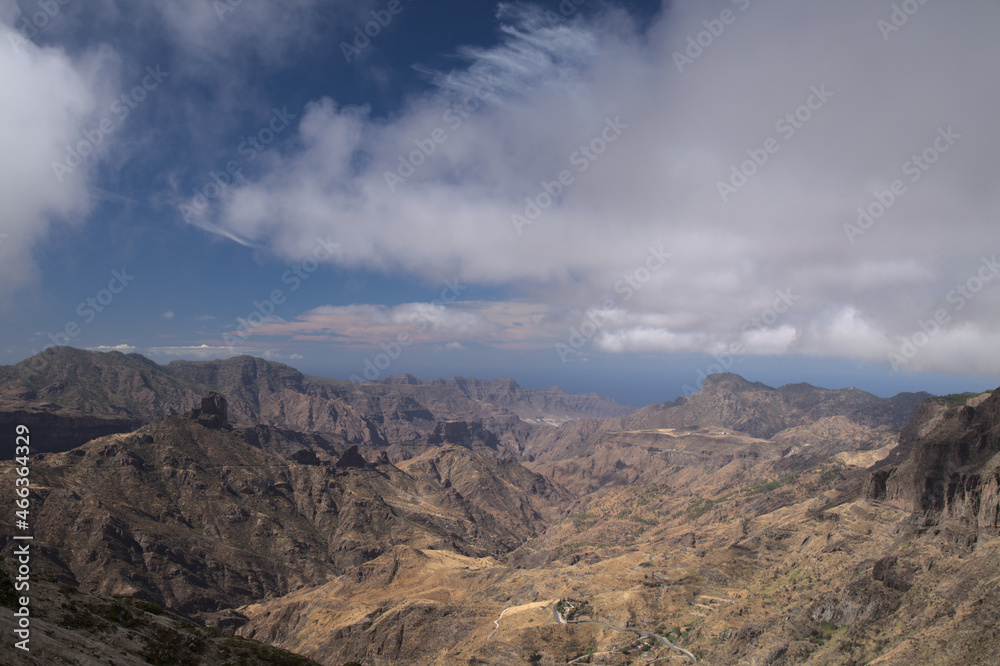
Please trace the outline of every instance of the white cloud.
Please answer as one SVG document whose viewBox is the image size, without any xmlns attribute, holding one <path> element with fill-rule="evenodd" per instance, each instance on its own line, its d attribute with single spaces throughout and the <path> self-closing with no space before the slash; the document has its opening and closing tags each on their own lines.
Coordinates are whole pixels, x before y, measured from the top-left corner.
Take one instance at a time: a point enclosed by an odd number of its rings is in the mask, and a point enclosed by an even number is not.
<svg viewBox="0 0 1000 666">
<path fill-rule="evenodd" d="M 151 347 L 146 350 L 146 354 L 152 358 L 163 357 L 181 358 L 205 360 L 223 359 L 245 354 L 256 356 L 268 357 L 269 351 L 249 348 L 222 346 L 216 346 L 205 344 L 200 345 L 164 347 Z"/>
<path fill-rule="evenodd" d="M 5 22 L 0 24 L 0 143 L 4 149 L 0 161 L 0 199 L 3 203 L 3 241 L 0 245 L 0 299 L 6 299 L 19 287 L 32 281 L 37 275 L 32 250 L 38 241 L 46 237 L 55 219 L 79 221 L 90 207 L 90 196 L 86 188 L 87 171 L 90 165 L 87 161 L 58 178 L 52 163 L 67 161 L 67 145 L 75 146 L 84 139 L 79 130 L 84 121 L 92 117 L 96 109 L 98 91 L 103 88 L 98 60 L 106 55 L 98 55 L 75 64 L 59 49 L 38 47 Z M 7 20 L 12 20 L 14 12 L 7 11 Z"/>
<path fill-rule="evenodd" d="M 652 352 L 686 352 L 701 351 L 706 344 L 705 335 L 678 333 L 666 329 L 645 327 L 636 327 L 615 331 L 601 331 L 595 339 L 596 346 L 601 350 L 620 353 L 627 352 L 647 353 Z"/>
<path fill-rule="evenodd" d="M 624 307 L 650 320 L 603 332 L 596 340 L 603 350 L 695 350 L 739 338 L 742 323 L 765 308 L 775 290 L 793 286 L 803 296 L 777 329 L 747 337 L 747 348 L 762 353 L 815 353 L 869 358 L 885 350 L 892 335 L 903 335 L 958 274 L 979 261 L 968 248 L 1000 246 L 1000 229 L 986 222 L 1000 214 L 1000 198 L 985 175 L 995 170 L 1000 134 L 993 115 L 1000 99 L 1000 46 L 993 38 L 1000 10 L 988 5 L 930 5 L 887 44 L 875 25 L 885 8 L 858 1 L 821 5 L 753 4 L 681 75 L 671 57 L 711 14 L 702 3 L 673 2 L 661 21 L 641 37 L 613 10 L 594 22 L 547 23 L 535 13 L 506 9 L 505 42 L 493 49 L 467 50 L 468 68 L 439 76 L 440 94 L 417 100 L 390 121 L 373 120 L 366 109 L 340 107 L 329 98 L 310 105 L 298 127 L 302 151 L 275 160 L 271 173 L 233 193 L 218 215 L 222 226 L 286 254 L 332 228 L 344 250 L 336 260 L 347 266 L 409 271 L 437 280 L 459 271 L 463 280 L 512 286 L 553 307 L 594 307 L 654 244 L 667 246 L 675 255 Z M 852 245 L 843 227 L 896 178 L 906 180 L 906 192 Z M 716 185 L 771 136 L 781 148 L 724 204 Z M 559 199 L 518 235 L 510 221 L 564 169 L 574 177 Z M 951 126 L 962 137 L 913 183 L 903 164 L 935 142 L 939 129 Z M 384 177 L 438 128 L 448 137 L 402 182 L 391 193 Z M 600 136 L 607 117 L 629 126 L 582 174 L 573 163 L 574 151 Z M 824 87 L 833 94 L 792 134 L 776 124 Z M 447 108 L 490 80 L 489 91 L 459 127 L 445 122 Z"/>
<path fill-rule="evenodd" d="M 661 20 L 641 33 L 620 10 L 607 9 L 594 18 L 554 21 L 524 6 L 502 6 L 503 42 L 492 48 L 464 49 L 465 66 L 430 75 L 438 90 L 414 98 L 388 118 L 326 98 L 313 100 L 300 115 L 284 150 L 267 153 L 265 169 L 246 184 L 229 188 L 210 211 L 203 227 L 296 261 L 311 253 L 317 237 L 338 239 L 334 260 L 342 266 L 499 286 L 513 294 L 509 301 L 335 306 L 314 309 L 294 321 L 261 325 L 253 334 L 363 343 L 422 326 L 421 339 L 438 344 L 477 342 L 514 347 L 552 345 L 610 297 L 615 306 L 587 344 L 608 352 L 712 352 L 739 341 L 749 353 L 836 356 L 880 361 L 937 309 L 946 308 L 950 321 L 907 366 L 921 369 L 984 368 L 1000 318 L 1000 289 L 989 283 L 966 308 L 952 308 L 947 295 L 1000 246 L 1000 193 L 994 185 L 1000 133 L 995 116 L 1000 104 L 1000 8 L 994 3 L 930 3 L 887 41 L 876 26 L 891 8 L 862 0 L 825 3 L 729 3 L 738 18 L 680 73 L 673 57 L 719 13 L 699 1 L 666 2 Z M 82 168 L 56 189 L 45 171 L 94 106 L 100 77 L 58 52 L 30 47 L 27 61 L 0 54 L 4 101 L 0 101 L 0 134 L 15 147 L 1 163 L 0 195 L 15 207 L 0 252 L 4 280 L 22 280 L 32 269 L 26 247 L 46 233 L 48 215 L 76 216 L 87 208 Z M 303 24 L 318 2 L 243 3 L 220 22 L 209 3 L 188 0 L 150 10 L 162 15 L 190 70 L 217 77 L 219 53 L 286 59 L 317 35 Z M 771 139 L 779 149 L 723 202 L 718 185 Z M 857 224 L 859 207 L 871 208 L 897 178 L 905 189 L 863 233 L 849 238 L 844 225 Z M 623 278 L 638 278 L 650 246 L 670 249 L 670 259 L 637 288 L 622 288 Z M 749 331 L 745 324 L 774 306 L 776 289 L 796 292 L 794 306 Z M 958 138 L 923 171 L 912 158 L 931 149 L 949 127 Z M 540 209 L 536 219 L 517 234 L 511 214 L 530 216 L 528 198 Z M 819 90 L 833 93 L 815 109 L 805 107 Z M 386 183 L 404 160 L 405 180 Z"/>
<path fill-rule="evenodd" d="M 307 109 L 298 128 L 303 150 L 275 160 L 270 173 L 235 191 L 217 215 L 225 228 L 286 253 L 332 228 L 344 251 L 336 260 L 347 266 L 409 271 L 434 280 L 458 273 L 464 281 L 511 286 L 546 306 L 549 317 L 566 308 L 594 308 L 642 259 L 649 245 L 666 245 L 675 255 L 628 302 L 616 295 L 624 319 L 609 321 L 593 342 L 606 351 L 700 351 L 741 339 L 749 353 L 831 355 L 884 360 L 894 336 L 905 335 L 978 260 L 974 250 L 999 246 L 1000 197 L 990 181 L 1000 144 L 994 109 L 1000 108 L 1000 44 L 992 37 L 1000 24 L 1000 9 L 992 5 L 931 4 L 887 43 L 875 25 L 887 8 L 857 0 L 832 4 L 754 3 L 682 74 L 671 58 L 713 13 L 700 2 L 672 2 L 661 22 L 640 37 L 620 13 L 609 11 L 597 20 L 548 23 L 535 12 L 505 8 L 505 41 L 494 49 L 467 50 L 468 68 L 436 77 L 440 93 L 419 99 L 391 120 L 373 120 L 367 111 L 320 99 Z M 895 179 L 905 180 L 905 192 L 852 245 L 843 229 Z M 772 136 L 779 150 L 724 204 L 716 185 Z M 519 235 L 510 221 L 565 169 L 574 182 Z M 743 323 L 769 306 L 775 290 L 793 287 L 802 297 L 778 323 L 741 334 Z M 439 127 L 447 137 L 412 173 L 391 192 L 384 177 Z M 906 163 L 931 145 L 948 126 L 962 137 L 913 183 Z M 599 137 L 608 117 L 628 126 L 582 173 L 573 162 L 575 150 Z M 792 132 L 788 120 L 818 89 L 832 93 Z M 477 106 L 459 126 L 445 122 L 445 110 L 465 98 Z M 983 327 L 996 296 L 982 296 L 984 307 L 954 315 Z M 469 335 L 484 334 L 483 322 L 470 318 L 463 323 Z M 381 313 L 402 323 L 411 312 Z"/>
<path fill-rule="evenodd" d="M 108 346 L 99 346 L 86 348 L 90 351 L 106 352 L 117 351 L 123 353 L 132 353 L 136 351 L 136 346 L 125 344 L 118 344 L 120 345 Z"/>
</svg>

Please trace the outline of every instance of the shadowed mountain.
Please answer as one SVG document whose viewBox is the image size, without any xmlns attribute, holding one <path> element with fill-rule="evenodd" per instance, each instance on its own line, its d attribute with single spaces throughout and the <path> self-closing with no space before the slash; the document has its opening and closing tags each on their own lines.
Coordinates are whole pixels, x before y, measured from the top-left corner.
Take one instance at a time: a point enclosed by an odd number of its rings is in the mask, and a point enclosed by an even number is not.
<svg viewBox="0 0 1000 666">
<path fill-rule="evenodd" d="M 317 662 L 272 646 L 250 640 L 228 636 L 195 624 L 152 603 L 128 597 L 110 597 L 92 594 L 56 580 L 36 578 L 30 582 L 30 638 L 25 652 L 8 645 L 0 656 L 0 663 L 39 666 L 58 664 L 113 664 L 123 666 L 142 666 L 150 664 L 198 664 L 202 666 L 226 666 L 237 664 L 248 666 L 318 666 Z M 21 593 L 16 590 L 4 565 L 0 565 L 0 630 L 5 636 L 14 637 Z"/>
<path fill-rule="evenodd" d="M 35 572 L 52 574 L 98 594 L 139 597 L 188 615 L 203 614 L 263 597 L 285 594 L 306 584 L 321 584 L 330 576 L 371 559 L 396 544 L 450 550 L 476 556 L 505 553 L 537 533 L 543 517 L 561 497 L 543 478 L 512 463 L 501 463 L 464 448 L 444 449 L 412 462 L 408 473 L 384 461 L 369 463 L 353 448 L 335 466 L 311 459 L 302 463 L 281 459 L 249 444 L 227 421 L 225 401 L 216 394 L 186 416 L 167 416 L 133 432 L 99 438 L 68 452 L 36 455 L 31 462 L 32 485 L 39 490 L 31 511 L 36 543 L 45 543 L 44 556 L 32 561 Z M 13 487 L 14 467 L 3 466 L 0 476 Z M 1 537 L 8 552 L 15 544 L 6 537 Z"/>
</svg>

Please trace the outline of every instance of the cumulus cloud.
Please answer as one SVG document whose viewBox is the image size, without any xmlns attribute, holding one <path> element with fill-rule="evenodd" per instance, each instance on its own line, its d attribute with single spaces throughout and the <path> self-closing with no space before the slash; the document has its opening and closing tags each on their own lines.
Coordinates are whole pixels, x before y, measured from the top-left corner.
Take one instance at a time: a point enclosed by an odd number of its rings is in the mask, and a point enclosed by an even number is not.
<svg viewBox="0 0 1000 666">
<path fill-rule="evenodd" d="M 132 353 L 136 351 L 136 347 L 128 344 L 117 344 L 119 345 L 90 347 L 86 349 L 90 351 L 106 352 L 117 351 L 123 353 Z"/>
<path fill-rule="evenodd" d="M 154 347 L 147 348 L 145 353 L 152 358 L 178 358 L 206 360 L 223 359 L 244 354 L 266 358 L 270 358 L 274 355 L 273 351 L 246 347 L 237 347 L 202 344 L 201 345 Z"/>
<path fill-rule="evenodd" d="M 879 360 L 980 263 L 980 253 L 1000 245 L 1000 196 L 993 184 L 1000 139 L 994 113 L 1000 101 L 1000 45 L 993 37 L 1000 22 L 1000 8 L 992 4 L 927 4 L 899 30 L 885 37 L 877 22 L 890 19 L 891 3 L 853 1 L 834 3 L 669 3 L 659 22 L 640 34 L 623 13 L 611 9 L 595 19 L 553 20 L 529 9 L 505 7 L 503 40 L 496 48 L 465 51 L 466 67 L 434 76 L 439 92 L 419 98 L 389 120 L 326 98 L 309 104 L 298 128 L 302 150 L 280 157 L 260 179 L 235 189 L 215 213 L 221 227 L 291 257 L 315 236 L 332 232 L 343 246 L 335 261 L 345 266 L 404 271 L 435 280 L 456 273 L 464 280 L 507 286 L 553 309 L 596 307 L 653 245 L 667 246 L 675 257 L 618 307 L 634 316 L 674 318 L 672 325 L 609 326 L 591 341 L 607 351 L 708 351 L 740 339 L 751 353 L 829 355 Z M 1000 322 L 1000 289 L 985 289 L 933 342 L 943 351 L 925 355 L 929 368 L 961 360 L 960 346 L 947 341 L 972 326 L 986 331 Z M 781 321 L 748 334 L 741 327 L 770 304 L 775 290 L 792 288 L 802 295 Z M 725 6 L 737 19 L 679 71 L 676 58 Z M 531 222 L 517 229 L 515 213 Z"/>
<path fill-rule="evenodd" d="M 52 163 L 66 161 L 66 146 L 80 141 L 79 127 L 94 114 L 97 106 L 97 91 L 103 88 L 101 71 L 94 57 L 75 63 L 58 49 L 38 47 L 12 26 L 14 12 L 7 11 L 6 21 L 0 25 L 0 138 L 4 150 L 0 160 L 0 198 L 4 203 L 3 227 L 0 231 L 0 298 L 8 298 L 13 291 L 36 278 L 36 266 L 32 251 L 38 241 L 46 237 L 55 220 L 79 221 L 90 207 L 90 198 L 86 186 L 88 163 L 58 177 Z"/>
</svg>

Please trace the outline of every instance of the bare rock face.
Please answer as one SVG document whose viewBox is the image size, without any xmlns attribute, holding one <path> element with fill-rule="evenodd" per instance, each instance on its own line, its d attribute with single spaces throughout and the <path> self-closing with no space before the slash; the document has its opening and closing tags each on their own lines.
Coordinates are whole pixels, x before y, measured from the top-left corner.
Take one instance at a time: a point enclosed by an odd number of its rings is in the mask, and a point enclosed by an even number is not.
<svg viewBox="0 0 1000 666">
<path fill-rule="evenodd" d="M 886 500 L 899 507 L 921 516 L 927 524 L 936 524 L 943 520 L 957 520 L 972 529 L 975 533 L 1000 534 L 1000 395 L 1000 391 L 995 391 L 984 400 L 934 413 L 928 413 L 902 434 L 900 448 L 910 449 L 909 457 L 898 464 L 874 470 L 868 480 L 865 489 L 866 496 L 873 500 Z"/>
<path fill-rule="evenodd" d="M 191 412 L 191 418 L 197 421 L 204 426 L 213 429 L 232 429 L 227 417 L 228 409 L 228 405 L 226 399 L 219 394 L 213 391 L 203 398 L 201 402 L 201 407 L 196 409 Z"/>
<path fill-rule="evenodd" d="M 336 463 L 336 467 L 341 468 L 365 468 L 368 464 L 364 457 L 362 457 L 358 450 L 358 446 L 352 446 L 344 453 Z"/>
</svg>

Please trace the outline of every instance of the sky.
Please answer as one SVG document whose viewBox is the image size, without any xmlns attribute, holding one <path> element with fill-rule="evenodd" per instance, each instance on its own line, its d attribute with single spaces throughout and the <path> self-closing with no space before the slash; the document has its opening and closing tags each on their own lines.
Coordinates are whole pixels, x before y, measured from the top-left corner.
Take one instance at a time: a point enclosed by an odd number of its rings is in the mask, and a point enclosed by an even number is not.
<svg viewBox="0 0 1000 666">
<path fill-rule="evenodd" d="M 597 393 L 640 406 L 697 391 L 706 375 L 727 370 L 773 386 L 802 381 L 831 388 L 854 386 L 874 393 L 979 391 L 1000 386 L 1000 124 L 1000 5 L 994 1 L 933 2 L 868 0 L 810 3 L 779 0 L 467 2 L 270 0 L 93 0 L 0 1 L 0 363 L 12 364 L 54 345 L 140 353 L 160 362 L 251 354 L 292 365 L 308 374 L 363 381 L 408 372 L 420 378 L 513 376 L 521 385 Z"/>
</svg>

